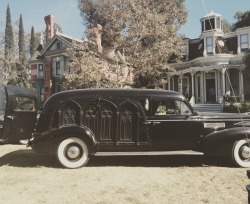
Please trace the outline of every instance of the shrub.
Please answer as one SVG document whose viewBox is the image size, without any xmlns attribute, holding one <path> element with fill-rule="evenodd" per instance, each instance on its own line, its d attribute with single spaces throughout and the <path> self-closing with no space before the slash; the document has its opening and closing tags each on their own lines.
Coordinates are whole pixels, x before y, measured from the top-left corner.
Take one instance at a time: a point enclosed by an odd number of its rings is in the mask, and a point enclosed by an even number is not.
<svg viewBox="0 0 250 204">
<path fill-rule="evenodd" d="M 223 107 L 223 112 L 232 113 L 236 113 L 240 112 L 241 113 L 250 112 L 250 103 L 227 103 L 229 104 L 225 104 Z"/>
</svg>

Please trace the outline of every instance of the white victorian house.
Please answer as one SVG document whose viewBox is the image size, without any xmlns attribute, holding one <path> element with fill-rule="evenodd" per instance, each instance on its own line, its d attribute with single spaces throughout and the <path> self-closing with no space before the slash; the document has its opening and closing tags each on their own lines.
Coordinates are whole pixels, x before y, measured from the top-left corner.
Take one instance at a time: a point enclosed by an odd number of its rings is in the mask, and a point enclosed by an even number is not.
<svg viewBox="0 0 250 204">
<path fill-rule="evenodd" d="M 239 28 L 234 31 L 235 32 L 225 33 L 223 31 L 222 15 L 212 12 L 202 18 L 201 19 L 201 34 L 199 38 L 195 39 L 184 39 L 183 42 L 184 46 L 182 51 L 183 57 L 182 62 L 170 64 L 176 71 L 168 73 L 167 88 L 169 90 L 174 90 L 182 93 L 191 100 L 191 103 L 198 103 L 202 104 L 207 103 L 221 103 L 225 94 L 236 97 L 237 101 L 245 102 L 245 99 L 250 99 L 250 71 L 245 69 L 245 65 L 243 59 L 245 52 L 249 49 L 250 27 Z"/>
</svg>

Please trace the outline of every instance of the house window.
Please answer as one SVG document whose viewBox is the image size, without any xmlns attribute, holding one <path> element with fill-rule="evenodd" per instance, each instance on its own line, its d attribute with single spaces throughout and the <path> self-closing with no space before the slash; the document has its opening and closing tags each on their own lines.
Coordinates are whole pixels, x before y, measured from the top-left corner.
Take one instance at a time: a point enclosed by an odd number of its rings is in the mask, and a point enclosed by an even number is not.
<svg viewBox="0 0 250 204">
<path fill-rule="evenodd" d="M 216 27 L 217 29 L 221 29 L 221 22 L 220 18 L 216 18 Z"/>
<path fill-rule="evenodd" d="M 38 67 L 38 77 L 40 78 L 44 77 L 44 73 L 43 64 L 39 64 Z"/>
<path fill-rule="evenodd" d="M 243 34 L 241 35 L 240 36 L 240 46 L 241 52 L 246 52 L 247 51 L 249 46 L 248 45 L 248 34 Z"/>
<path fill-rule="evenodd" d="M 56 56 L 58 57 L 54 57 L 53 60 L 53 76 L 57 77 L 61 76 L 61 75 L 64 70 L 64 57 L 62 56 Z"/>
<path fill-rule="evenodd" d="M 61 49 L 61 43 L 59 42 L 56 43 L 57 49 Z"/>
<path fill-rule="evenodd" d="M 44 102 L 44 88 L 42 87 L 40 87 L 40 102 Z"/>
<path fill-rule="evenodd" d="M 215 28 L 215 19 L 214 18 L 210 18 L 212 19 L 205 20 L 205 30 L 211 30 Z"/>
<path fill-rule="evenodd" d="M 56 75 L 59 76 L 60 74 L 60 61 L 57 61 L 56 64 Z"/>
<path fill-rule="evenodd" d="M 211 37 L 207 37 L 206 40 L 206 46 L 207 54 L 213 54 L 213 38 Z"/>
</svg>

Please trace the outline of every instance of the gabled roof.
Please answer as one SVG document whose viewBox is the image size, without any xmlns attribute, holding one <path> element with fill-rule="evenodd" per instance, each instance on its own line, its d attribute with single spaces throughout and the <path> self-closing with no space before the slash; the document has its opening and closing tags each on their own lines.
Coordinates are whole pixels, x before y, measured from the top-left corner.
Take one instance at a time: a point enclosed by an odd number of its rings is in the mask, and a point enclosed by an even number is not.
<svg viewBox="0 0 250 204">
<path fill-rule="evenodd" d="M 32 56 L 30 60 L 30 61 L 34 61 L 38 59 L 39 56 L 41 51 L 43 48 L 43 47 L 40 43 L 39 45 L 36 49 L 34 54 Z"/>
<path fill-rule="evenodd" d="M 81 40 L 80 40 L 69 36 L 62 33 L 57 32 L 50 40 L 40 52 L 40 56 L 44 54 L 44 52 L 46 52 L 48 48 L 52 45 L 55 40 L 59 40 L 63 42 L 69 46 L 71 46 L 72 41 L 76 41 L 81 43 L 85 41 Z"/>
</svg>

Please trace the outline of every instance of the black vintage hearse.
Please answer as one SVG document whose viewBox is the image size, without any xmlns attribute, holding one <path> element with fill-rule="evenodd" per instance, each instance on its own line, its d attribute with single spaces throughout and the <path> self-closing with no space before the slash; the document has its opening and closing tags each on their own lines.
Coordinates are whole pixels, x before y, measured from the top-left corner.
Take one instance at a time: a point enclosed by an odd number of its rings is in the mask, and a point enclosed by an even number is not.
<svg viewBox="0 0 250 204">
<path fill-rule="evenodd" d="M 197 154 L 230 156 L 235 164 L 242 167 L 250 167 L 250 151 L 248 140 L 250 133 L 250 114 L 196 113 L 187 101 L 184 96 L 176 92 L 160 90 L 126 89 L 96 89 L 74 90 L 57 93 L 49 98 L 43 107 L 38 121 L 35 126 L 37 107 L 35 96 L 28 90 L 18 87 L 9 85 L 1 86 L 0 121 L 0 140 L 2 144 L 11 143 L 16 143 L 22 140 L 29 139 L 28 144 L 34 151 L 55 154 L 62 165 L 68 168 L 77 168 L 85 165 L 90 157 L 94 155 L 124 155 L 177 154 Z"/>
</svg>

